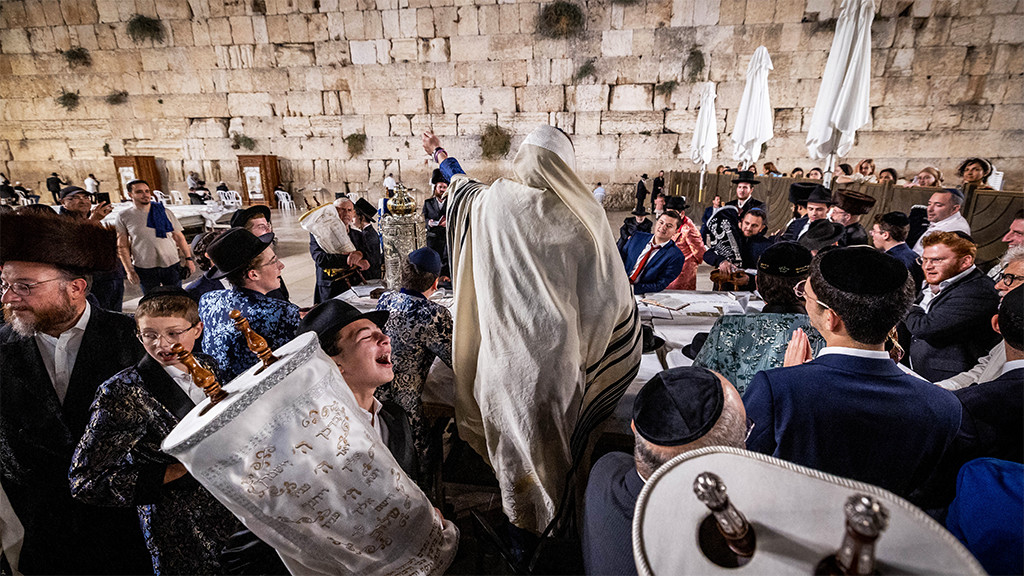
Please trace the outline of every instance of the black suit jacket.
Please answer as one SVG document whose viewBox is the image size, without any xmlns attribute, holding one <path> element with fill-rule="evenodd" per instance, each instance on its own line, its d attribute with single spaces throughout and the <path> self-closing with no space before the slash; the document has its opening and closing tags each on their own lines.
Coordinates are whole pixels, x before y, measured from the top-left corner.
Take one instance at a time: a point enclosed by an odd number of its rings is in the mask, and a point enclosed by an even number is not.
<svg viewBox="0 0 1024 576">
<path fill-rule="evenodd" d="M 120 371 L 138 362 L 145 352 L 135 335 L 135 324 L 128 317 L 93 307 L 73 369 L 63 405 L 59 401 L 34 338 L 18 336 L 9 325 L 0 327 L 0 476 L 14 511 L 26 530 L 19 569 L 26 574 L 42 573 L 47 574 L 152 573 L 152 565 L 143 541 L 135 510 L 96 507 L 80 503 L 71 497 L 68 474 L 73 453 L 90 418 L 90 407 L 99 385 Z"/>
<path fill-rule="evenodd" d="M 408 416 L 404 409 L 396 403 L 391 401 L 384 401 L 379 415 L 389 431 L 387 444 L 388 448 L 402 469 L 415 482 L 419 481 L 418 474 L 419 467 L 418 460 L 418 455 L 414 444 Z"/>
<path fill-rule="evenodd" d="M 585 574 L 609 574 L 624 575 L 637 573 L 632 551 L 632 524 L 635 505 L 644 484 L 636 470 L 632 455 L 619 452 L 611 452 L 602 457 L 594 466 L 590 473 L 584 499 L 582 542 Z"/>
<path fill-rule="evenodd" d="M 944 289 L 934 298 L 927 313 L 919 306 L 912 307 L 903 322 L 911 335 L 911 341 L 909 353 L 913 369 L 923 377 L 933 382 L 954 376 L 973 367 L 1000 339 L 991 326 L 991 318 L 998 311 L 999 296 L 994 287 L 994 282 L 977 269 Z"/>
<path fill-rule="evenodd" d="M 741 219 L 748 210 L 755 208 L 759 208 L 767 214 L 768 210 L 765 203 L 754 198 L 750 197 L 744 205 L 739 215 Z M 726 203 L 728 205 L 739 207 L 738 199 L 735 199 Z M 767 226 L 767 221 L 765 223 Z"/>
</svg>

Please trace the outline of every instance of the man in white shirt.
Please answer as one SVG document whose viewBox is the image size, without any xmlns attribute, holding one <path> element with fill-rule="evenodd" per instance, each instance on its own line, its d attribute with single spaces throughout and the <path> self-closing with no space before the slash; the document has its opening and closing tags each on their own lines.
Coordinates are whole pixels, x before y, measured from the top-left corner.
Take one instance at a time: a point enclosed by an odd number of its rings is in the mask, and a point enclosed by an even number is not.
<svg viewBox="0 0 1024 576">
<path fill-rule="evenodd" d="M 606 193 L 604 188 L 601 182 L 597 182 L 597 187 L 593 190 L 593 194 L 598 203 L 603 205 L 603 201 Z"/>
<path fill-rule="evenodd" d="M 926 230 L 913 247 L 914 251 L 920 255 L 924 252 L 923 239 L 934 232 L 962 232 L 967 235 L 971 234 L 970 225 L 960 212 L 964 199 L 962 192 L 956 189 L 949 188 L 942 192 L 935 192 L 929 200 L 927 207 L 927 218 L 930 224 Z"/>
<path fill-rule="evenodd" d="M 115 224 L 117 231 L 117 252 L 127 273 L 128 280 L 133 284 L 140 284 L 144 293 L 154 287 L 162 285 L 181 286 L 179 263 L 183 254 L 189 275 L 195 272 L 195 265 L 191 249 L 182 232 L 182 228 L 173 213 L 161 204 L 152 202 L 152 194 L 148 183 L 142 180 L 133 180 L 126 185 L 126 190 L 132 201 L 132 206 L 118 214 Z"/>
<path fill-rule="evenodd" d="M 387 189 L 389 193 L 394 191 L 396 186 L 396 182 L 393 176 L 393 173 L 389 173 L 383 182 L 384 187 Z"/>
<path fill-rule="evenodd" d="M 95 195 L 98 191 L 99 183 L 93 174 L 90 173 L 84 182 L 87 191 L 91 194 Z"/>
<path fill-rule="evenodd" d="M 135 335 L 134 323 L 127 317 L 90 306 L 87 299 L 94 271 L 113 269 L 115 233 L 86 220 L 25 213 L 0 214 L 0 290 L 6 324 L 0 330 L 0 452 L 3 456 L 0 480 L 26 533 L 19 568 L 24 573 L 142 573 L 153 569 L 133 510 L 88 506 L 72 500 L 68 476 L 72 455 L 89 419 L 90 407 L 99 385 L 124 368 L 136 363 L 145 354 Z M 60 543 L 60 553 L 54 553 L 55 543 Z"/>
</svg>

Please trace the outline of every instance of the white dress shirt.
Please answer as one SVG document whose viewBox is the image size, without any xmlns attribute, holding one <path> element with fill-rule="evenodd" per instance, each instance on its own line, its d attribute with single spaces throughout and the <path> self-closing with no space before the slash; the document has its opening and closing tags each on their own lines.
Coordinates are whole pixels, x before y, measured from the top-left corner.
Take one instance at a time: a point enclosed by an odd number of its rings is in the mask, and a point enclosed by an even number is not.
<svg viewBox="0 0 1024 576">
<path fill-rule="evenodd" d="M 972 272 L 977 268 L 973 265 L 964 271 L 948 279 L 941 282 L 937 288 L 927 284 L 922 292 L 922 300 L 918 305 L 928 314 L 932 302 L 942 291 Z"/>
<path fill-rule="evenodd" d="M 374 396 L 371 410 L 366 410 L 360 407 L 360 409 L 367 418 L 369 418 L 373 428 L 377 433 L 384 444 L 387 445 L 389 437 L 389 432 L 386 425 L 382 421 L 379 415 L 382 405 Z"/>
<path fill-rule="evenodd" d="M 1012 360 L 1005 363 L 1002 370 L 1001 375 L 1004 375 L 1009 372 L 1017 369 L 1024 368 L 1024 360 Z"/>
<path fill-rule="evenodd" d="M 194 383 L 190 373 L 186 370 L 184 371 L 174 366 L 162 366 L 162 367 L 171 378 L 186 394 L 196 405 L 200 404 L 206 397 L 205 391 Z"/>
<path fill-rule="evenodd" d="M 36 331 L 34 337 L 46 368 L 60 402 L 63 403 L 85 331 L 91 316 L 91 306 L 87 301 L 85 310 L 75 325 L 56 337 Z"/>
<path fill-rule="evenodd" d="M 954 232 L 959 231 L 971 235 L 970 225 L 960 212 L 959 210 L 952 215 L 943 220 L 930 224 L 928 228 L 914 246 L 913 250 L 920 255 L 923 254 L 923 239 L 932 233 L 940 231 L 947 232 Z"/>
</svg>

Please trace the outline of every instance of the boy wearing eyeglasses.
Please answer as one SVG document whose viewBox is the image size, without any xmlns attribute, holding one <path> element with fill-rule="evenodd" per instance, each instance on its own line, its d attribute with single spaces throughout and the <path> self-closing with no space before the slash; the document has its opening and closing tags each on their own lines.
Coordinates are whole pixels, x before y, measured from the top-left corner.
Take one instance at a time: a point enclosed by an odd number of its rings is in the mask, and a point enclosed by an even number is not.
<svg viewBox="0 0 1024 576">
<path fill-rule="evenodd" d="M 117 374 L 100 387 L 92 404 L 90 421 L 73 457 L 70 475 L 72 495 L 79 501 L 108 507 L 135 507 L 156 574 L 215 574 L 223 571 L 217 556 L 230 536 L 242 527 L 238 520 L 189 474 L 183 465 L 159 449 L 166 435 L 204 398 L 203 390 L 194 385 L 187 369 L 171 350 L 177 343 L 190 352 L 203 330 L 196 300 L 180 287 L 163 286 L 152 289 L 141 299 L 136 312 L 137 335 L 147 354 L 141 361 Z M 197 353 L 196 359 L 222 379 L 212 358 Z"/>
</svg>

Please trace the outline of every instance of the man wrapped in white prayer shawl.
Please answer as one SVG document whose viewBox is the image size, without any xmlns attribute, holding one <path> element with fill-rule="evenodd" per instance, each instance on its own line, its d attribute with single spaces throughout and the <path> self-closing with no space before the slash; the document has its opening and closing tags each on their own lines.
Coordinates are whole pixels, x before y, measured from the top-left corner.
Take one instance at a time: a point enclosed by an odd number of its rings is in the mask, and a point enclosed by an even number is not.
<svg viewBox="0 0 1024 576">
<path fill-rule="evenodd" d="M 468 177 L 429 131 L 423 135 L 423 144 L 449 180 L 447 216 L 452 279 L 455 295 L 453 349 L 458 433 L 493 467 L 501 489 L 504 513 L 514 525 L 540 534 L 551 521 L 570 488 L 566 480 L 587 447 L 589 432 L 611 413 L 639 369 L 641 351 L 639 315 L 605 212 L 576 173 L 572 141 L 559 128 L 543 125 L 532 132 L 521 145 L 513 162 L 514 180 L 502 178 L 487 186 Z"/>
</svg>

